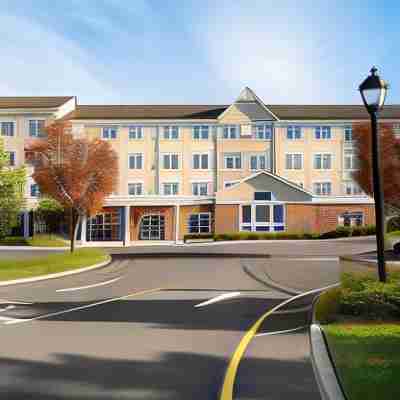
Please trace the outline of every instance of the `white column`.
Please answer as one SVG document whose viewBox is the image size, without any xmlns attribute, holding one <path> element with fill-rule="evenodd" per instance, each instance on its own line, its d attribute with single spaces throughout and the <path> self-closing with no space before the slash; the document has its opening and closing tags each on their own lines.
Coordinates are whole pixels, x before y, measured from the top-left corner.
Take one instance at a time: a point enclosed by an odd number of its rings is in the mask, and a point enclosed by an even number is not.
<svg viewBox="0 0 400 400">
<path fill-rule="evenodd" d="M 84 216 L 81 221 L 81 243 L 82 245 L 86 244 L 87 239 L 86 235 L 87 231 L 87 218 L 88 217 Z"/>
<path fill-rule="evenodd" d="M 179 243 L 179 230 L 180 210 L 180 206 L 178 203 L 175 207 L 175 243 Z"/>
<path fill-rule="evenodd" d="M 24 238 L 28 238 L 29 236 L 29 212 L 24 210 L 23 217 L 24 233 L 23 231 Z"/>
<path fill-rule="evenodd" d="M 125 246 L 129 246 L 130 244 L 130 206 L 125 206 L 125 222 L 124 226 L 125 226 L 124 240 L 124 244 Z"/>
</svg>

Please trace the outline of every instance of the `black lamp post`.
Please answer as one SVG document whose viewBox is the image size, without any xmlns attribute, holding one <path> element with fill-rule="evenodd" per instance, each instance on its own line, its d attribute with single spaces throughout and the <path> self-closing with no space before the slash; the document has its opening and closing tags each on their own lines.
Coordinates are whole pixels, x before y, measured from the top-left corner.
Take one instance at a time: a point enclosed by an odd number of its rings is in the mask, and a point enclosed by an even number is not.
<svg viewBox="0 0 400 400">
<path fill-rule="evenodd" d="M 378 115 L 384 104 L 388 87 L 388 84 L 380 78 L 375 67 L 370 70 L 371 74 L 362 82 L 359 88 L 363 102 L 371 118 L 372 138 L 372 155 L 373 177 L 373 191 L 375 203 L 376 232 L 377 250 L 377 256 L 379 279 L 382 282 L 386 282 L 386 274 L 384 250 L 384 202 L 383 187 L 380 172 L 380 156 L 378 130 L 378 125 L 377 121 Z"/>
</svg>

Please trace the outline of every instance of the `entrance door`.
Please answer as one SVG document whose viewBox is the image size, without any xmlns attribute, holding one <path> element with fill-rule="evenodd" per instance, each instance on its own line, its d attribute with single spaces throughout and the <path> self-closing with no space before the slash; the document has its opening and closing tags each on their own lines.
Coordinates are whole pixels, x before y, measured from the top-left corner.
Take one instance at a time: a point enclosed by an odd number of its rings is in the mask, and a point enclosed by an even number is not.
<svg viewBox="0 0 400 400">
<path fill-rule="evenodd" d="M 163 215 L 155 214 L 146 215 L 141 218 L 139 233 L 139 240 L 165 240 L 165 218 Z"/>
</svg>

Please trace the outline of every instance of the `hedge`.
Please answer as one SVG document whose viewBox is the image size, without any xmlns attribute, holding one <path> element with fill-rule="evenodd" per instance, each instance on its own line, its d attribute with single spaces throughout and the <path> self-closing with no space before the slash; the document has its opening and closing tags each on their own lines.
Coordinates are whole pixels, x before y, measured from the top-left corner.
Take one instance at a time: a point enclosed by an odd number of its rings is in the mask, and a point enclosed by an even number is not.
<svg viewBox="0 0 400 400">
<path fill-rule="evenodd" d="M 338 226 L 335 230 L 320 234 L 318 233 L 296 232 L 267 232 L 263 233 L 257 232 L 244 232 L 228 233 L 214 234 L 210 233 L 204 234 L 188 234 L 184 236 L 184 241 L 193 240 L 211 239 L 215 241 L 255 240 L 291 240 L 300 239 L 304 240 L 321 239 L 332 239 L 334 238 L 363 236 L 375 234 L 375 226 L 371 225 L 359 227 L 350 227 Z"/>
</svg>

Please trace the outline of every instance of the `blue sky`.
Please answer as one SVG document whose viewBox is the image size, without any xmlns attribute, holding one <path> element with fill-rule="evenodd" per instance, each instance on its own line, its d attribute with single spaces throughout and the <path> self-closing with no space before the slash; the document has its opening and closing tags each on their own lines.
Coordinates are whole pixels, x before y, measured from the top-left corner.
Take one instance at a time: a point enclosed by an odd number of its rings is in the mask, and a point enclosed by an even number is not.
<svg viewBox="0 0 400 400">
<path fill-rule="evenodd" d="M 309 1 L 263 0 L 242 1 L 104 0 L 27 0 L 23 1 L 3 0 L 0 15 L 0 29 L 1 67 L 0 95 L 78 95 L 78 103 L 141 104 L 224 104 L 232 102 L 238 95 L 243 86 L 248 85 L 268 104 L 333 104 L 360 103 L 357 87 L 373 64 L 377 64 L 382 76 L 392 84 L 387 103 L 400 103 L 400 53 L 397 48 L 400 41 L 400 6 L 398 1 L 383 0 L 379 2 L 364 0 Z"/>
</svg>

